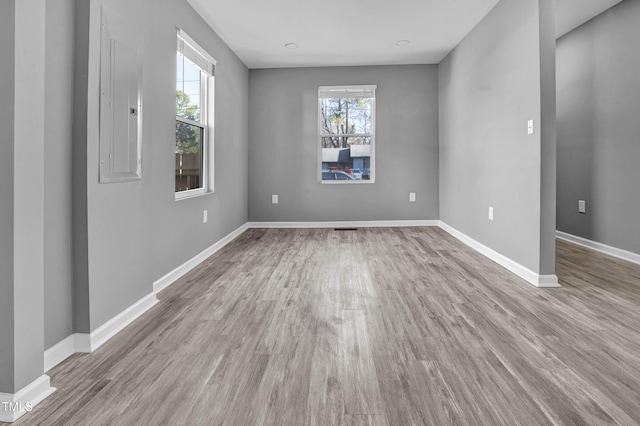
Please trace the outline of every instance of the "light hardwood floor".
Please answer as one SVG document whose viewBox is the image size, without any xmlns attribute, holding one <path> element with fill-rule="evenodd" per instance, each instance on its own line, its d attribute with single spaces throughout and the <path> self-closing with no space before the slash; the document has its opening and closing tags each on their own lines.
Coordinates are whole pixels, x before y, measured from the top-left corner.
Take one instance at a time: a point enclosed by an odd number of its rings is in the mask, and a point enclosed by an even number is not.
<svg viewBox="0 0 640 426">
<path fill-rule="evenodd" d="M 160 303 L 93 354 L 75 355 L 49 372 L 57 391 L 14 425 L 359 425 L 463 424 L 467 425 L 640 424 L 640 267 L 561 241 L 557 242 L 560 289 L 536 289 L 437 228 L 383 228 L 338 231 L 323 229 L 285 230 L 251 229 L 159 295 Z"/>
</svg>

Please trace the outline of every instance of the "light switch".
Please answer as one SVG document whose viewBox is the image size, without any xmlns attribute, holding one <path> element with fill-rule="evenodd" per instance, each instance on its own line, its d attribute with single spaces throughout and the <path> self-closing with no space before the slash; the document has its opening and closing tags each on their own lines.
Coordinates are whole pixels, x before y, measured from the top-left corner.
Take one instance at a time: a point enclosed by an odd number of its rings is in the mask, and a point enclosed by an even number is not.
<svg viewBox="0 0 640 426">
<path fill-rule="evenodd" d="M 488 214 L 488 219 L 492 221 L 493 221 L 494 217 L 494 211 L 493 207 L 489 207 Z"/>
<path fill-rule="evenodd" d="M 415 202 L 416 200 L 416 194 L 414 193 L 410 193 L 409 196 L 409 201 L 411 202 Z"/>
<path fill-rule="evenodd" d="M 208 212 L 207 210 L 203 210 L 203 223 L 207 223 L 208 219 Z"/>
<path fill-rule="evenodd" d="M 586 214 L 586 201 L 584 200 L 578 200 L 578 212 L 584 214 Z"/>
<path fill-rule="evenodd" d="M 276 194 L 272 195 L 272 204 L 278 204 L 278 196 L 279 195 Z"/>
<path fill-rule="evenodd" d="M 528 125 L 528 134 L 530 135 L 534 133 L 534 120 L 528 120 L 527 127 Z"/>
</svg>

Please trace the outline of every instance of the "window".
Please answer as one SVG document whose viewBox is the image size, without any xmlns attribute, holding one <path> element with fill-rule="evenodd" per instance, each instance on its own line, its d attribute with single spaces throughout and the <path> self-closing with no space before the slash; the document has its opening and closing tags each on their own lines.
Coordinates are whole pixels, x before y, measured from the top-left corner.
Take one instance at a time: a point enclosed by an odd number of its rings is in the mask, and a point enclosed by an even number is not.
<svg viewBox="0 0 640 426">
<path fill-rule="evenodd" d="M 375 92 L 377 85 L 368 86 L 323 86 L 318 88 L 319 152 L 319 159 L 318 178 L 321 183 L 352 183 L 375 182 L 375 171 L 374 156 L 375 136 Z"/>
<path fill-rule="evenodd" d="M 176 199 L 184 198 L 202 194 L 213 191 L 213 134 L 210 130 L 213 124 L 213 109 L 214 97 L 213 93 L 215 60 L 211 57 L 183 32 L 178 30 L 177 40 L 176 83 L 176 132 L 175 155 L 175 189 Z"/>
</svg>

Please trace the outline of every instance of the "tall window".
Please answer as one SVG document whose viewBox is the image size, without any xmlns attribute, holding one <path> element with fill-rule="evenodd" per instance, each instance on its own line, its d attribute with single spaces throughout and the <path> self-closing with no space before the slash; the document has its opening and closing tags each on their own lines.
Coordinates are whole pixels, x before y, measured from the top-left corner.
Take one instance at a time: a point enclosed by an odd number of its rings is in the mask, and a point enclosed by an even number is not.
<svg viewBox="0 0 640 426">
<path fill-rule="evenodd" d="M 210 56 L 182 31 L 178 30 L 177 40 L 176 83 L 176 133 L 175 156 L 175 187 L 176 199 L 198 195 L 213 191 L 212 179 L 213 171 L 212 150 L 213 152 L 212 133 L 208 131 L 212 127 L 214 98 L 213 93 L 215 61 Z"/>
<path fill-rule="evenodd" d="M 321 86 L 318 91 L 319 165 L 318 178 L 321 183 L 351 183 L 374 182 L 375 178 L 374 150 L 375 142 L 375 92 L 377 85 L 367 86 Z"/>
</svg>

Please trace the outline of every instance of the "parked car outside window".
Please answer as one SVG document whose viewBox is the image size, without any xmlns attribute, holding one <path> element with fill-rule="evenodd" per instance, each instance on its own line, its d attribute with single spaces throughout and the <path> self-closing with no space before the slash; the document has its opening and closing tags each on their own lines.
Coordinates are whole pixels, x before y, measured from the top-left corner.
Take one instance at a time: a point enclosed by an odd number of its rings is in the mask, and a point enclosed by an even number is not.
<svg viewBox="0 0 640 426">
<path fill-rule="evenodd" d="M 353 177 L 342 171 L 323 171 L 322 174 L 322 180 L 355 180 Z"/>
<path fill-rule="evenodd" d="M 363 172 L 359 169 L 351 169 L 352 173 L 353 173 L 353 177 L 357 180 L 359 180 L 363 178 Z"/>
<path fill-rule="evenodd" d="M 345 173 L 353 177 L 353 172 L 351 169 L 347 169 L 335 167 L 329 167 L 329 171 L 340 171 Z"/>
</svg>

